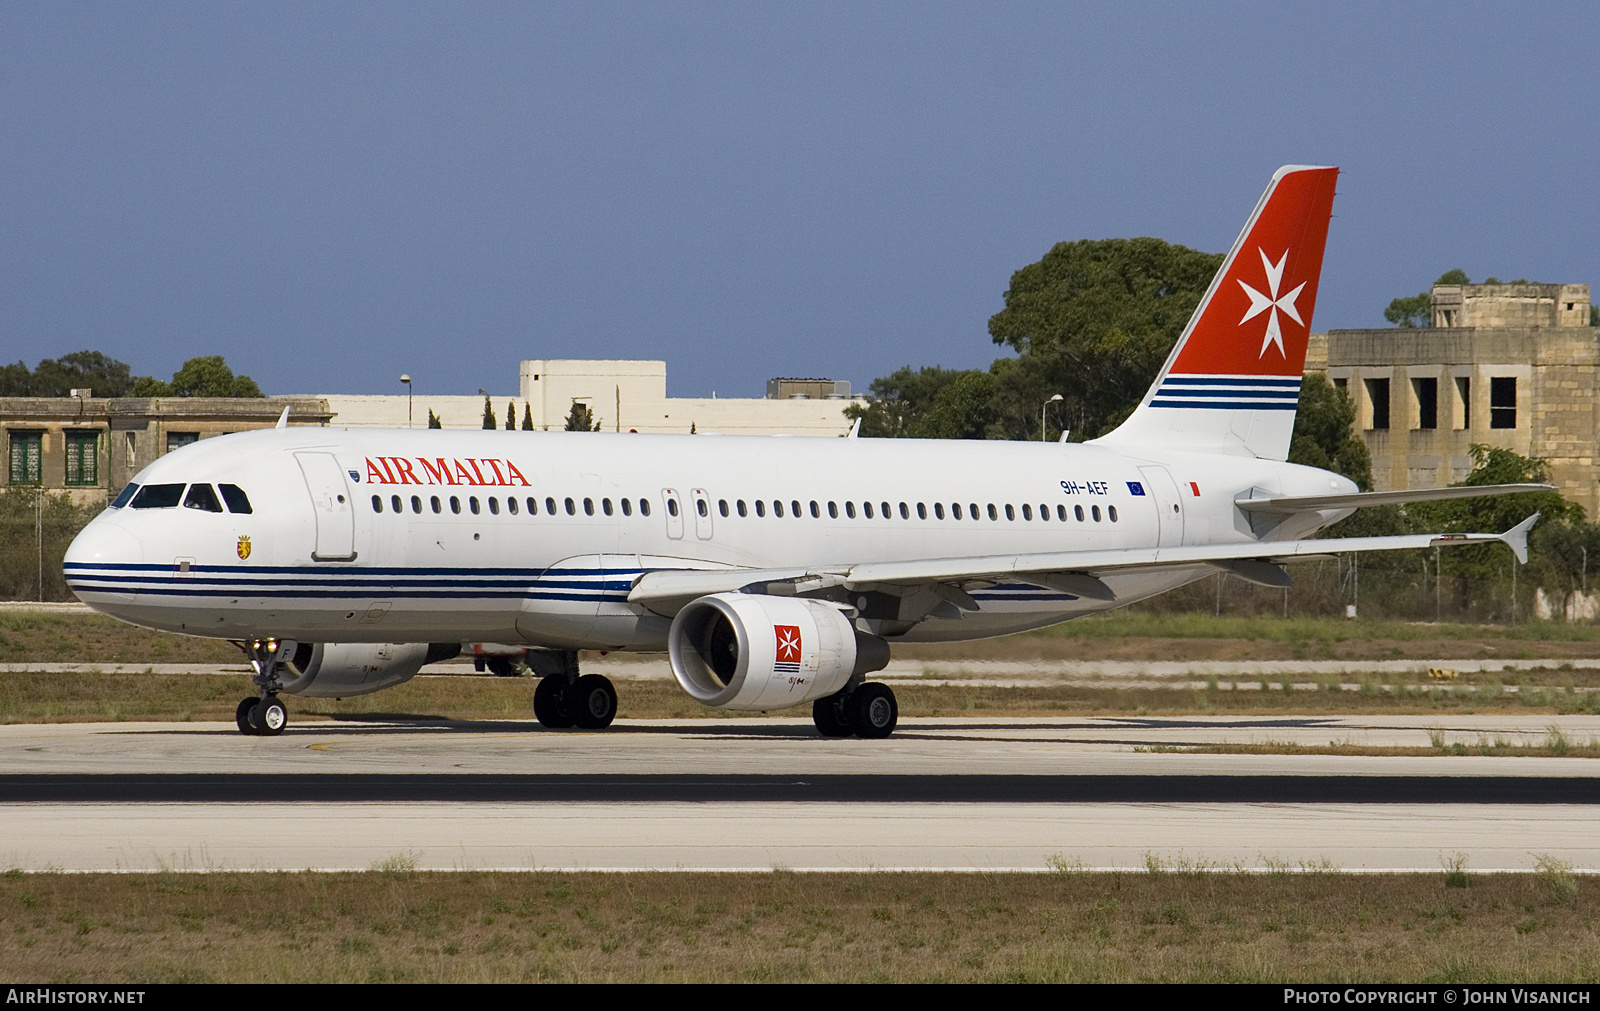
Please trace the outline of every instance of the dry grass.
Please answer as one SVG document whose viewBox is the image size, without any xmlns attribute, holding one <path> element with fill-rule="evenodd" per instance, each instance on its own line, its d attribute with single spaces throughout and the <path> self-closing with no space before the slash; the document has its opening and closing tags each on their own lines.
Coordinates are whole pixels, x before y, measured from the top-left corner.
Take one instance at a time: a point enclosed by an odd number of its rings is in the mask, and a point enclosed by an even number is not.
<svg viewBox="0 0 1600 1011">
<path fill-rule="evenodd" d="M 368 873 L 8 875 L 0 879 L 0 963 L 16 978 L 58 982 L 675 981 L 1595 981 L 1600 975 L 1594 883 L 1553 862 L 1536 875 L 1467 875 L 1429 874 L 1371 877 L 1322 872 L 1249 874 L 1152 864 L 1151 873 L 996 875 L 899 873 L 723 874 L 418 873 L 403 854 Z"/>
</svg>

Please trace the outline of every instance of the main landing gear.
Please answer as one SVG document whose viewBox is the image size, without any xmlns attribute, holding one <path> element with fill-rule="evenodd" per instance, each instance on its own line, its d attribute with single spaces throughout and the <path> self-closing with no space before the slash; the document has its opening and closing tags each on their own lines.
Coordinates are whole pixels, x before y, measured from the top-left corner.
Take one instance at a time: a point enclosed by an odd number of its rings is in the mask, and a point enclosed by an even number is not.
<svg viewBox="0 0 1600 1011">
<path fill-rule="evenodd" d="M 611 682 L 601 675 L 579 675 L 577 653 L 573 651 L 533 651 L 528 654 L 529 665 L 539 678 L 533 701 L 534 714 L 539 723 L 546 728 L 557 729 L 576 727 L 583 729 L 603 729 L 611 724 L 617 713 L 617 694 Z"/>
<path fill-rule="evenodd" d="M 247 643 L 245 649 L 255 670 L 252 680 L 260 689 L 260 695 L 243 698 L 236 708 L 236 725 L 241 733 L 253 736 L 276 736 L 282 733 L 288 723 L 287 711 L 277 694 L 284 685 L 279 675 L 280 666 L 293 656 L 297 644 L 291 640 L 278 640 L 269 638 L 253 640 Z"/>
<path fill-rule="evenodd" d="M 812 712 L 814 723 L 824 737 L 848 737 L 853 735 L 868 739 L 880 739 L 889 736 L 897 726 L 898 708 L 894 694 L 889 686 L 876 682 L 868 682 L 813 702 Z"/>
</svg>

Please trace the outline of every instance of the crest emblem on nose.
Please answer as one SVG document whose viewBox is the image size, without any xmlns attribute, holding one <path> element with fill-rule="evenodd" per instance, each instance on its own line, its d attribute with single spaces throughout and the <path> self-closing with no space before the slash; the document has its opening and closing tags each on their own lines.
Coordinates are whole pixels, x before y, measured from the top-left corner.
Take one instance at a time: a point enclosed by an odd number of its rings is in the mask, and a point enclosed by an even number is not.
<svg viewBox="0 0 1600 1011">
<path fill-rule="evenodd" d="M 246 560 L 250 556 L 252 548 L 249 535 L 241 535 L 238 539 L 236 547 L 236 552 L 240 560 Z"/>
</svg>

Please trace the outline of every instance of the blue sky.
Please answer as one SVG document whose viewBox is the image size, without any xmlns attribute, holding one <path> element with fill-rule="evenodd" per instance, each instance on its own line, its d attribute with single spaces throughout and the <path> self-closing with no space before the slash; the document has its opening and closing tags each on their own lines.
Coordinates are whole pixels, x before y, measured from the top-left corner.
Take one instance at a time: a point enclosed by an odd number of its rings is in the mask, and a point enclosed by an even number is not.
<svg viewBox="0 0 1600 1011">
<path fill-rule="evenodd" d="M 904 364 L 982 367 L 1002 352 L 986 335 L 1012 272 L 1062 240 L 1151 235 L 1214 252 L 1228 247 L 1276 166 L 1294 162 L 1343 168 L 1314 327 L 1380 326 L 1388 299 L 1420 291 L 1442 271 L 1600 284 L 1599 9 L 1592 5 L 1190 4 L 94 4 L 9 2 L 0 15 L 0 359 L 28 361 L 93 347 L 164 379 L 188 356 L 219 353 L 271 392 L 400 392 L 399 373 L 411 373 L 420 392 L 513 394 L 521 358 L 665 358 L 673 396 L 760 396 L 770 375 L 821 375 L 865 383 Z"/>
</svg>

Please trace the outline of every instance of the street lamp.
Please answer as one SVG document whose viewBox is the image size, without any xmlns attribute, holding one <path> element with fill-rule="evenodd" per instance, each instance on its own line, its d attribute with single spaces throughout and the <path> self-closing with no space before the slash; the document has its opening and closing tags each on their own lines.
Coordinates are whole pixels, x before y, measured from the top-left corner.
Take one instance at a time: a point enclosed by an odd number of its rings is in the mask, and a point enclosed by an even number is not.
<svg viewBox="0 0 1600 1011">
<path fill-rule="evenodd" d="M 1048 406 L 1052 403 L 1063 401 L 1063 396 L 1058 393 L 1053 396 L 1043 403 L 1041 410 L 1041 442 L 1047 441 L 1046 424 L 1046 413 Z"/>
<path fill-rule="evenodd" d="M 408 394 L 408 428 L 412 428 L 412 378 L 407 374 L 401 374 L 400 381 L 407 386 Z"/>
</svg>

